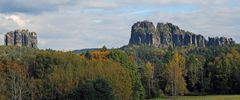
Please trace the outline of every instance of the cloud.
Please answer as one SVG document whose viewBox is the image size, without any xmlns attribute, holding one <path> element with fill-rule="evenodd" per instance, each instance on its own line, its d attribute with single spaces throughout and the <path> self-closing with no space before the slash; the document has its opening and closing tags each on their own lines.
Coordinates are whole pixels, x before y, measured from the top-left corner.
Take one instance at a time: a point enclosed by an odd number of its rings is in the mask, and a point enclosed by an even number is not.
<svg viewBox="0 0 240 100">
<path fill-rule="evenodd" d="M 126 4 L 137 4 L 152 5 L 180 5 L 184 4 L 199 5 L 218 5 L 223 4 L 229 0 L 122 0 L 120 1 Z"/>
<path fill-rule="evenodd" d="M 155 23 L 160 22 L 170 22 L 177 25 L 181 28 L 198 34 L 202 34 L 205 36 L 223 36 L 232 37 L 240 43 L 240 36 L 238 32 L 240 32 L 240 7 L 239 9 L 240 4 L 238 0 L 77 0 L 34 0 L 30 1 L 24 0 L 1 0 L 0 3 L 0 33 L 5 33 L 5 32 L 20 28 L 25 28 L 38 33 L 39 47 L 42 48 L 49 48 L 63 50 L 99 47 L 105 45 L 110 48 L 113 47 L 119 47 L 128 44 L 132 24 L 138 21 L 145 20 L 149 20 Z"/>
<path fill-rule="evenodd" d="M 236 2 L 240 3 L 236 0 L 0 0 L 0 13 L 5 13 L 9 14 L 16 13 L 39 14 L 46 12 L 53 12 L 61 10 L 68 10 L 64 8 L 68 8 L 81 9 L 79 10 L 86 9 L 103 9 L 107 10 L 112 9 L 116 9 L 123 8 L 131 6 L 157 6 L 176 5 L 187 5 L 185 4 L 192 5 L 198 5 L 202 6 L 205 5 L 214 6 L 219 5 L 223 5 L 230 1 Z"/>
<path fill-rule="evenodd" d="M 80 1 L 79 4 L 80 5 L 84 7 L 85 8 L 89 8 L 93 9 L 96 8 L 94 9 L 98 8 L 102 9 L 111 8 L 115 8 L 120 6 L 115 2 L 112 2 L 108 0 L 83 0 L 85 1 Z"/>
<path fill-rule="evenodd" d="M 0 3 L 0 12 L 3 13 L 11 14 L 14 13 L 22 13 L 35 14 L 39 14 L 45 12 L 53 11 L 57 11 L 59 8 L 60 7 L 68 5 L 74 5 L 75 1 L 73 0 L 1 0 Z"/>
<path fill-rule="evenodd" d="M 25 26 L 26 23 L 30 21 L 26 20 L 24 20 L 18 16 L 16 15 L 12 15 L 4 17 L 8 20 L 10 20 L 16 23 L 17 25 L 21 26 Z"/>
</svg>

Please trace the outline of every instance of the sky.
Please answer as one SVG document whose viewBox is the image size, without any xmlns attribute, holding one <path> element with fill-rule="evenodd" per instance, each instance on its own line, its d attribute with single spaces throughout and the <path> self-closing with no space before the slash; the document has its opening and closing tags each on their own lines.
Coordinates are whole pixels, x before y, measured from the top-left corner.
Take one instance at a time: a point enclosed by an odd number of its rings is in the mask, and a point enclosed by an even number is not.
<svg viewBox="0 0 240 100">
<path fill-rule="evenodd" d="M 240 43 L 240 0 L 0 0 L 0 44 L 4 45 L 4 33 L 17 29 L 27 29 L 38 33 L 38 48 L 45 49 L 49 48 L 57 50 L 71 50 L 87 48 L 98 48 L 105 45 L 109 48 L 117 48 L 128 44 L 131 33 L 131 26 L 138 21 L 148 20 L 154 23 L 155 25 L 159 22 L 169 22 L 174 24 L 185 30 L 208 37 L 215 37 L 219 36 L 232 37 L 236 42 Z"/>
</svg>

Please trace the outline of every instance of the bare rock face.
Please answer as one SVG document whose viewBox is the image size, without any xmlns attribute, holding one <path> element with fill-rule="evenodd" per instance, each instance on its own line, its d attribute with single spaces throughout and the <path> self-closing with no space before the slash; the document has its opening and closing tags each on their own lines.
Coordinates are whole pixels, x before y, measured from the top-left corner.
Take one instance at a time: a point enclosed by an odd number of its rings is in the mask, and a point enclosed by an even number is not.
<svg viewBox="0 0 240 100">
<path fill-rule="evenodd" d="M 162 48 L 171 47 L 193 46 L 201 47 L 212 46 L 216 46 L 230 44 L 234 44 L 235 42 L 230 38 L 221 37 L 219 38 L 209 38 L 209 40 L 206 40 L 204 36 L 195 34 L 191 32 L 185 31 L 181 29 L 177 26 L 172 24 L 173 23 L 158 23 L 156 29 L 152 22 L 146 21 L 141 21 L 143 22 L 139 22 L 135 23 L 132 27 L 131 36 L 129 43 L 129 45 L 137 45 L 141 44 L 146 45 L 150 45 L 156 47 L 164 47 Z"/>
<path fill-rule="evenodd" d="M 169 23 L 165 24 L 163 23 L 158 23 L 157 26 L 157 31 L 156 35 L 157 33 L 160 38 L 160 41 L 159 41 L 161 45 L 159 46 L 165 47 L 172 46 L 173 38 L 172 40 L 173 34 L 171 33 L 177 33 L 178 27 L 168 27 L 173 25 Z"/>
<path fill-rule="evenodd" d="M 131 37 L 131 38 L 129 42 L 130 44 L 134 44 L 138 45 L 141 44 L 148 45 L 152 45 L 157 47 L 159 44 L 159 38 L 160 37 L 156 36 L 156 31 L 155 27 L 152 22 L 146 21 L 142 21 L 144 22 L 139 22 L 135 23 L 132 27 L 131 34 L 132 32 Z"/>
<path fill-rule="evenodd" d="M 217 37 L 213 38 L 209 37 L 209 40 L 207 44 L 209 46 L 218 46 L 228 44 L 235 44 L 235 41 L 232 40 L 232 38 L 220 37 L 221 38 Z"/>
<path fill-rule="evenodd" d="M 14 46 L 25 47 L 33 48 L 37 48 L 37 34 L 34 32 L 30 32 L 26 29 L 22 29 L 24 30 L 18 30 L 7 32 L 5 35 L 5 45 L 8 46 L 12 46 L 10 45 Z"/>
</svg>

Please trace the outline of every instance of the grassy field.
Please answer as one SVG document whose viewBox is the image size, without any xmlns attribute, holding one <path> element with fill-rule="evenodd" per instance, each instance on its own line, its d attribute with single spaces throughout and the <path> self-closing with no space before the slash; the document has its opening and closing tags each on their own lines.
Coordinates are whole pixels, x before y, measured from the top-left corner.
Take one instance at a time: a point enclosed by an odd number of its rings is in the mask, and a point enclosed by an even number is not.
<svg viewBox="0 0 240 100">
<path fill-rule="evenodd" d="M 180 96 L 175 99 L 177 100 L 240 100 L 240 95 L 214 95 L 210 96 Z M 150 99 L 148 100 L 172 100 L 171 97 L 160 97 L 162 98 Z"/>
</svg>

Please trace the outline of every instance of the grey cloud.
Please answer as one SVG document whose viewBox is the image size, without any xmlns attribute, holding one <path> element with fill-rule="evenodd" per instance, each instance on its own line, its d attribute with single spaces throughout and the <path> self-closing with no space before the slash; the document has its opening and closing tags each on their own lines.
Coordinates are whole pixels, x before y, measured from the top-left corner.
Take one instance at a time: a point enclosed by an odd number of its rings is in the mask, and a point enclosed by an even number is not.
<svg viewBox="0 0 240 100">
<path fill-rule="evenodd" d="M 113 8 L 119 7 L 119 4 L 117 2 L 106 0 L 81 0 L 83 1 L 79 1 L 79 5 L 80 5 L 86 8 L 90 8 L 95 9 L 93 8 L 98 9 Z"/>
<path fill-rule="evenodd" d="M 25 0 L 13 0 L 18 2 L 20 8 L 24 8 L 21 14 L 18 13 L 21 11 L 13 10 L 7 11 L 0 15 L 0 33 L 16 29 L 17 28 L 25 28 L 38 33 L 39 41 L 39 48 L 49 48 L 61 50 L 64 49 L 64 50 L 85 48 L 100 47 L 104 45 L 108 47 L 120 47 L 127 44 L 130 36 L 131 25 L 137 21 L 145 20 L 149 20 L 155 23 L 158 22 L 170 22 L 175 24 L 184 29 L 206 36 L 224 36 L 231 37 L 240 42 L 239 28 L 240 18 L 240 9 L 237 7 L 230 7 L 224 4 L 226 0 L 170 0 L 132 0 L 116 0 L 108 2 L 110 0 L 83 0 L 72 2 L 69 0 L 46 0 L 31 2 L 27 3 L 33 5 L 27 5 Z M 201 7 L 197 10 L 186 12 L 161 12 L 158 8 L 154 9 L 156 7 L 163 5 L 167 6 L 170 5 L 176 5 L 178 4 L 187 4 L 200 5 Z M 24 27 L 21 27 L 12 21 L 4 19 L 6 16 L 10 16 L 15 15 L 24 20 L 29 20 Z M 137 9 L 130 11 L 121 11 L 119 9 L 131 6 L 133 8 L 137 5 L 143 6 L 152 11 L 144 11 Z M 1 3 L 4 1 L 0 1 L 0 10 L 8 8 Z M 37 10 L 26 12 L 26 8 L 32 8 Z M 39 5 L 46 5 L 45 8 L 38 8 Z M 36 15 L 32 15 L 31 13 L 37 13 Z M 14 5 L 12 3 L 6 5 Z M 14 14 L 7 14 L 12 13 Z"/>
<path fill-rule="evenodd" d="M 34 14 L 38 14 L 44 12 L 54 11 L 59 9 L 59 7 L 66 5 L 73 5 L 75 2 L 75 0 L 1 0 L 0 3 L 0 13 L 11 13 L 9 14 L 14 13 L 23 13 Z"/>
<path fill-rule="evenodd" d="M 173 5 L 184 4 L 203 5 L 213 5 L 211 6 L 218 5 L 223 5 L 228 0 L 1 0 L 0 3 L 0 13 L 20 13 L 35 14 L 39 14 L 43 12 L 51 12 L 61 10 L 68 10 L 64 8 L 70 8 L 72 7 L 76 9 L 91 9 L 106 9 L 104 10 L 123 8 L 129 6 L 138 5 L 145 6 L 149 6 L 156 5 L 154 6 L 163 5 Z"/>
<path fill-rule="evenodd" d="M 121 0 L 122 3 L 126 5 L 129 4 L 134 4 L 139 5 L 137 4 L 146 5 L 162 5 L 160 6 L 165 5 L 180 5 L 184 4 L 197 5 L 203 6 L 204 5 L 210 5 L 214 6 L 217 5 L 221 5 L 226 4 L 226 2 L 230 1 L 228 0 Z"/>
</svg>

